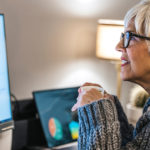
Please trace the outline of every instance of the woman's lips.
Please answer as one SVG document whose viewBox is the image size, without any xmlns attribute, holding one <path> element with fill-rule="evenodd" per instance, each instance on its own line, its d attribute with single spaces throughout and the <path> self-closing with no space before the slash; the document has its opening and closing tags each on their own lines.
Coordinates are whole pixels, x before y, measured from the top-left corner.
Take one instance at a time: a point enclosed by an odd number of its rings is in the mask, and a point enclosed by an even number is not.
<svg viewBox="0 0 150 150">
<path fill-rule="evenodd" d="M 121 65 L 122 67 L 130 63 L 128 62 L 130 61 L 128 61 L 124 58 L 122 56 L 121 61 Z"/>
</svg>

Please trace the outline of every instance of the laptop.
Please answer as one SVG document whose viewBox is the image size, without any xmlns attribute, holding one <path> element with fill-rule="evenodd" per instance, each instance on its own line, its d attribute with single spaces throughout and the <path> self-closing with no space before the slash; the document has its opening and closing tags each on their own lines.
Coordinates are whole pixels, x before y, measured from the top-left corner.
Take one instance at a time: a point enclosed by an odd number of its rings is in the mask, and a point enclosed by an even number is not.
<svg viewBox="0 0 150 150">
<path fill-rule="evenodd" d="M 76 99 L 78 95 L 78 88 L 80 87 L 72 87 L 74 88 L 70 88 L 58 89 L 48 90 L 34 91 L 33 94 L 36 105 L 38 112 L 39 117 L 41 122 L 44 133 L 45 138 L 47 142 L 47 146 L 52 149 L 75 150 L 77 150 L 77 146 L 78 132 L 79 126 L 77 112 L 71 112 L 71 110 L 72 106 L 76 103 Z"/>
</svg>

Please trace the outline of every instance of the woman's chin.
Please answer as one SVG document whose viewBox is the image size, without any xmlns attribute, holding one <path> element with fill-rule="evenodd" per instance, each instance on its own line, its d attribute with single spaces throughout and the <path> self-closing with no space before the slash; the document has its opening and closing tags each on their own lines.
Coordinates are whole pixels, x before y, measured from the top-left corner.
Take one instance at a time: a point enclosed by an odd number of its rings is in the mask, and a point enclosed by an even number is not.
<svg viewBox="0 0 150 150">
<path fill-rule="evenodd" d="M 121 79 L 124 81 L 130 81 L 131 79 L 130 80 L 129 76 L 121 74 Z"/>
</svg>

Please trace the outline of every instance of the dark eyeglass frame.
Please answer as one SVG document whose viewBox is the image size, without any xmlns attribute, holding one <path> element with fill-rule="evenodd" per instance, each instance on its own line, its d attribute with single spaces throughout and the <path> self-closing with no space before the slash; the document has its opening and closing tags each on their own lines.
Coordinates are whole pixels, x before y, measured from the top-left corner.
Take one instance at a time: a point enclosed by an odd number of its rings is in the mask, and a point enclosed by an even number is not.
<svg viewBox="0 0 150 150">
<path fill-rule="evenodd" d="M 124 48 L 127 48 L 129 45 L 131 39 L 131 37 L 135 36 L 134 37 L 137 37 L 142 39 L 145 39 L 145 40 L 150 40 L 150 37 L 142 36 L 142 35 L 136 34 L 131 32 L 131 31 L 128 31 L 124 33 L 121 33 L 121 39 L 123 39 L 123 46 Z M 125 36 L 125 39 L 124 39 L 124 36 Z M 126 35 L 126 36 L 125 35 Z"/>
</svg>

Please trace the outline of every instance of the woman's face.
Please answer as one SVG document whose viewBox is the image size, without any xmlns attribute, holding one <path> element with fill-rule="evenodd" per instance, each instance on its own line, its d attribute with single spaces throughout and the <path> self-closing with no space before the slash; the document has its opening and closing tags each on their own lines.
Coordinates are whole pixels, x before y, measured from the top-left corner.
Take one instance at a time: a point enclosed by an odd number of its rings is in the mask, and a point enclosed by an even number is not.
<svg viewBox="0 0 150 150">
<path fill-rule="evenodd" d="M 121 52 L 122 53 L 121 58 L 121 77 L 123 80 L 130 81 L 137 83 L 150 81 L 150 52 L 148 52 L 148 47 L 146 41 L 137 37 L 132 37 L 130 41 L 129 45 L 127 48 L 123 48 L 123 40 L 120 40 L 116 47 L 116 50 Z M 124 32 L 130 31 L 131 32 L 136 33 L 135 28 L 133 21 L 130 21 L 129 25 L 126 27 Z"/>
</svg>

